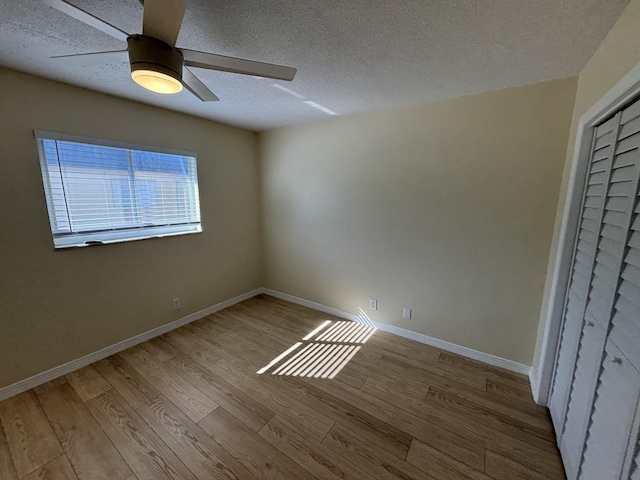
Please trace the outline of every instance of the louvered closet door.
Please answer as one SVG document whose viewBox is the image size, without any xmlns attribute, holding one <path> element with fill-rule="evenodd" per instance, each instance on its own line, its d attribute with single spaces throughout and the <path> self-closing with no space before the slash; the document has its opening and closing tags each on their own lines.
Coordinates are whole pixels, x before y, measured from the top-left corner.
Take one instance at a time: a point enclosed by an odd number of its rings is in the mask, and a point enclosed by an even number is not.
<svg viewBox="0 0 640 480">
<path fill-rule="evenodd" d="M 632 217 L 629 222 L 631 227 L 626 235 L 627 239 L 625 253 L 623 261 L 615 306 L 613 314 L 610 338 L 617 345 L 636 368 L 640 371 L 640 195 L 639 188 L 636 184 L 636 193 Z M 619 164 L 640 165 L 640 133 L 627 136 L 621 143 L 622 147 L 626 146 L 628 150 L 623 154 L 619 155 L 616 160 Z M 633 131 L 640 132 L 640 116 L 638 116 L 634 121 L 624 125 L 621 131 L 621 137 Z M 640 115 L 640 107 L 638 113 Z"/>
<path fill-rule="evenodd" d="M 638 233 L 638 185 L 640 181 L 640 102 L 636 102 L 596 129 L 592 157 L 582 209 L 582 218 L 573 261 L 573 272 L 567 298 L 565 316 L 550 406 L 568 479 L 619 479 L 622 473 L 637 406 L 640 381 L 638 370 L 640 355 L 640 298 Z M 598 195 L 589 194 L 594 186 L 599 186 Z"/>
<path fill-rule="evenodd" d="M 613 309 L 618 294 L 617 288 L 626 247 L 626 242 L 635 202 L 640 164 L 637 157 L 640 140 L 639 130 L 633 121 L 630 129 L 628 123 L 624 124 L 624 112 L 616 117 L 614 131 L 617 135 L 614 158 L 609 178 L 603 216 L 591 284 L 588 297 L 582 334 L 561 443 L 561 451 L 566 461 L 567 473 L 573 479 L 580 461 L 602 360 Z"/>
<path fill-rule="evenodd" d="M 629 177 L 628 185 L 621 186 L 620 192 L 632 191 L 630 202 L 625 205 L 619 201 L 620 223 L 630 226 L 625 232 L 625 246 L 611 323 L 611 328 L 597 388 L 595 401 L 587 438 L 580 479 L 620 478 L 626 462 L 633 479 L 640 480 L 638 442 L 638 418 L 633 431 L 632 424 L 637 413 L 640 393 L 640 188 L 640 115 L 640 108 L 630 108 L 623 113 L 616 158 L 614 164 L 622 172 L 619 177 L 622 181 Z M 635 453 L 635 459 L 624 462 L 625 453 L 632 457 Z"/>
<path fill-rule="evenodd" d="M 594 138 L 579 227 L 565 309 L 561 336 L 552 389 L 549 402 L 549 407 L 556 432 L 560 441 L 564 428 L 568 402 L 576 364 L 576 360 L 595 261 L 595 258 L 604 210 L 605 201 L 613 160 L 613 152 L 620 114 L 596 128 Z"/>
<path fill-rule="evenodd" d="M 610 340 L 606 346 L 606 353 L 602 366 L 596 398 L 582 463 L 579 480 L 609 480 L 620 479 L 621 475 L 637 404 L 640 381 L 637 371 L 620 350 Z M 636 477 L 640 478 L 640 474 L 636 473 Z"/>
<path fill-rule="evenodd" d="M 560 442 L 560 448 L 568 478 L 576 478 L 579 469 L 584 443 L 584 435 L 591 412 L 593 393 L 601 361 L 601 354 L 603 350 L 603 344 L 606 338 L 606 330 L 587 312 L 588 325 L 582 332 L 566 417 L 565 423 Z"/>
<path fill-rule="evenodd" d="M 616 291 L 628 222 L 625 212 L 636 193 L 630 184 L 634 173 L 628 171 L 628 166 L 621 167 L 617 161 L 618 136 L 622 113 L 614 117 L 607 148 L 608 169 L 603 176 L 605 192 L 604 199 L 604 207 L 600 215 L 600 223 L 590 284 L 588 290 L 582 326 L 565 419 L 560 441 L 560 447 L 568 477 L 576 478 L 580 465 L 588 423 L 592 408 L 594 394 L 600 368 Z"/>
</svg>

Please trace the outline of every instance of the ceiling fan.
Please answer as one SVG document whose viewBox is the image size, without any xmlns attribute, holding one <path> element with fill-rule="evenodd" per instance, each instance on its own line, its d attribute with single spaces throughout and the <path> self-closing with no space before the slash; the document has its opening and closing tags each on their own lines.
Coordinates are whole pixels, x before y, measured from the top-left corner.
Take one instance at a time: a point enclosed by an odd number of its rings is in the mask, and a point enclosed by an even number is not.
<svg viewBox="0 0 640 480">
<path fill-rule="evenodd" d="M 128 53 L 132 79 L 141 86 L 156 93 L 169 94 L 181 92 L 183 86 L 203 101 L 219 101 L 218 97 L 202 83 L 188 67 L 194 67 L 289 81 L 293 80 L 296 72 L 295 68 L 202 52 L 174 47 L 182 23 L 188 0 L 144 0 L 143 33 L 131 35 L 63 0 L 44 0 L 52 7 L 72 17 L 117 39 L 127 41 L 128 46 L 127 50 L 90 53 L 52 57 L 85 66 L 100 64 L 126 62 Z"/>
</svg>

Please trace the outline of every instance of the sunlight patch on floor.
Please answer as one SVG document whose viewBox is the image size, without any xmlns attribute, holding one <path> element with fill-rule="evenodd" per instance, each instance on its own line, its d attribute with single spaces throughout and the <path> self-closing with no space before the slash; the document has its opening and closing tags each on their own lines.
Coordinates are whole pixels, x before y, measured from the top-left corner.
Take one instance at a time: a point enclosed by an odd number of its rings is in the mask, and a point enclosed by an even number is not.
<svg viewBox="0 0 640 480">
<path fill-rule="evenodd" d="M 262 374 L 272 369 L 271 374 L 276 375 L 333 379 L 375 332 L 376 328 L 369 322 L 363 323 L 348 321 L 333 321 L 327 320 L 270 362 L 255 373 Z"/>
</svg>

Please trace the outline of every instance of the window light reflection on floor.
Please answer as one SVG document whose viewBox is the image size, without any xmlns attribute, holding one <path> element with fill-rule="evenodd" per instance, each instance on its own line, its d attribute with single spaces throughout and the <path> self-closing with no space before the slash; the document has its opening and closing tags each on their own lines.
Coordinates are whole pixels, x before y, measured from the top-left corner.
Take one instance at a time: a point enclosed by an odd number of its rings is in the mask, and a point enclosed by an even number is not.
<svg viewBox="0 0 640 480">
<path fill-rule="evenodd" d="M 257 371 L 257 374 L 262 374 L 272 369 L 271 374 L 276 375 L 333 379 L 377 330 L 361 309 L 357 321 L 335 321 L 327 320 L 270 362 L 264 367 Z"/>
</svg>

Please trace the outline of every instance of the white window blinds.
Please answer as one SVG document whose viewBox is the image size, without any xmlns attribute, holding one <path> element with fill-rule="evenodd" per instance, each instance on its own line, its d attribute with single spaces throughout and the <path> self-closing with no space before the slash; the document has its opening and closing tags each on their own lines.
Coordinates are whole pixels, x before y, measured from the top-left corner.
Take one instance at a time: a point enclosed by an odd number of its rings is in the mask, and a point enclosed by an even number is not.
<svg viewBox="0 0 640 480">
<path fill-rule="evenodd" d="M 133 147 L 45 132 L 36 132 L 40 161 L 54 244 L 56 249 L 196 232 L 201 232 L 197 171 L 195 154 L 183 152 L 171 152 L 145 147 Z"/>
</svg>

